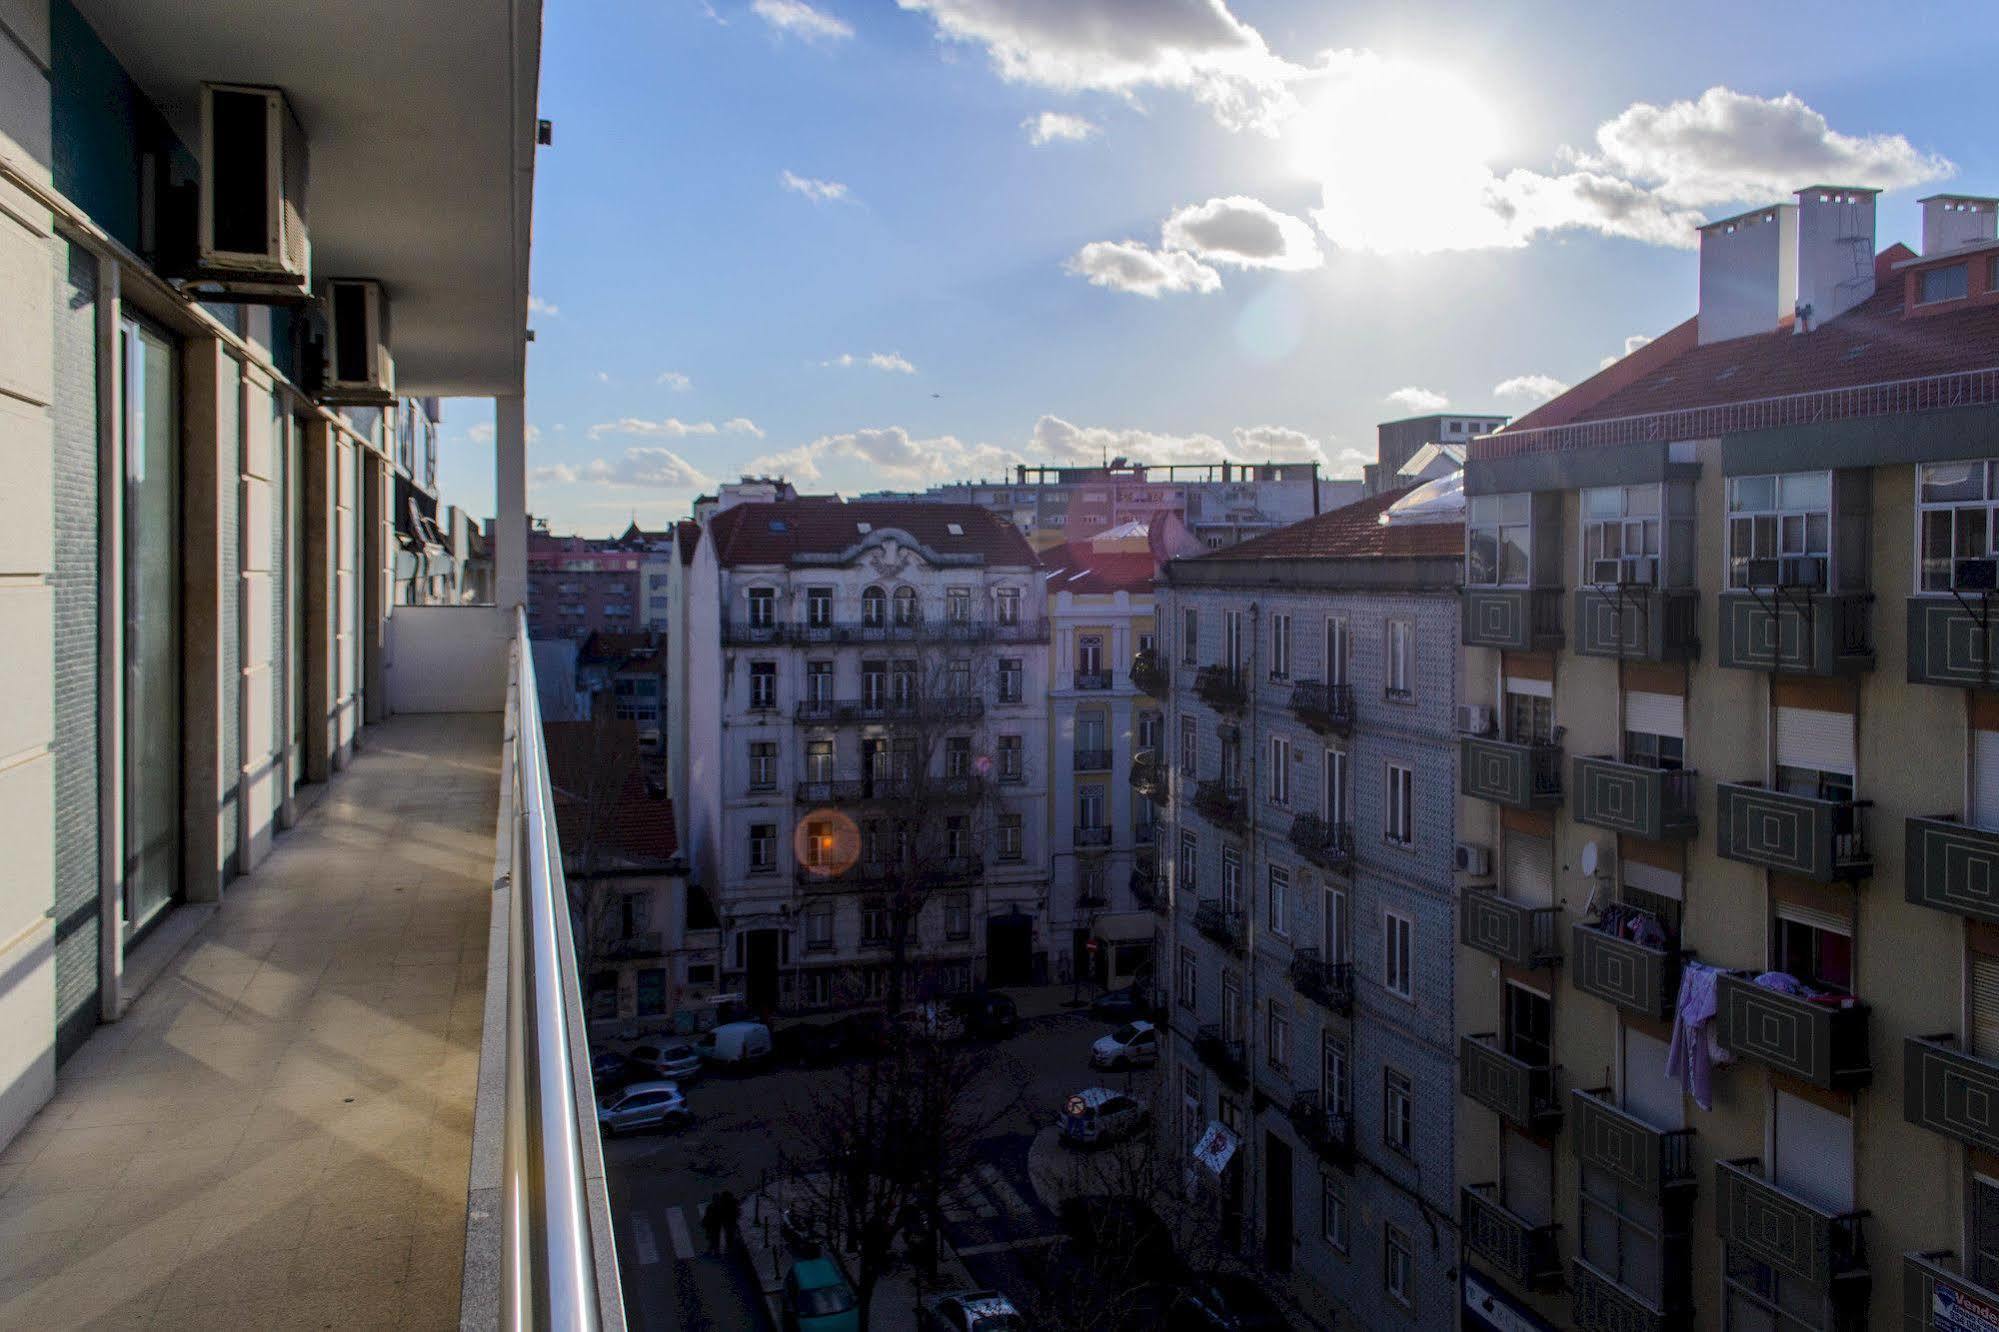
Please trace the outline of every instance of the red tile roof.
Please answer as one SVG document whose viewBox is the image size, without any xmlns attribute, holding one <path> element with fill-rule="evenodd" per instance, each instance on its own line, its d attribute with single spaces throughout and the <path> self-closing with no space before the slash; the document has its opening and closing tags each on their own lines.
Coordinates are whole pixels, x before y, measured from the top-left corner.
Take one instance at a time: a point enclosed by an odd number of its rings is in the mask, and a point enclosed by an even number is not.
<svg viewBox="0 0 1999 1332">
<path fill-rule="evenodd" d="M 876 531 L 894 528 L 943 555 L 980 555 L 988 565 L 1033 567 L 1037 562 L 1034 550 L 1017 529 L 991 511 L 973 505 L 883 501 L 834 503 L 822 499 L 741 504 L 717 514 L 709 521 L 708 536 L 716 545 L 718 561 L 724 566 L 784 564 L 800 554 L 834 555 L 864 540 L 863 524 Z"/>
<path fill-rule="evenodd" d="M 1063 592 L 1101 594 L 1118 592 L 1145 593 L 1151 591 L 1157 570 L 1156 562 L 1150 552 L 1096 552 L 1088 541 L 1053 546 L 1040 552 L 1040 562 L 1046 577 L 1047 592 L 1052 595 Z"/>
<path fill-rule="evenodd" d="M 660 868 L 677 857 L 678 848 L 672 801 L 648 786 L 645 758 L 640 754 L 637 722 L 576 721 L 544 723 L 543 729 L 558 830 L 566 862 L 579 863 L 591 822 L 588 816 L 593 773 L 605 786 L 595 824 L 595 852 L 600 867 Z"/>
<path fill-rule="evenodd" d="M 1393 503 L 1417 487 L 1407 487 L 1373 496 L 1232 546 L 1190 558 L 1205 561 L 1280 559 L 1406 558 L 1462 556 L 1464 545 L 1463 522 L 1383 524 L 1378 519 Z"/>
</svg>

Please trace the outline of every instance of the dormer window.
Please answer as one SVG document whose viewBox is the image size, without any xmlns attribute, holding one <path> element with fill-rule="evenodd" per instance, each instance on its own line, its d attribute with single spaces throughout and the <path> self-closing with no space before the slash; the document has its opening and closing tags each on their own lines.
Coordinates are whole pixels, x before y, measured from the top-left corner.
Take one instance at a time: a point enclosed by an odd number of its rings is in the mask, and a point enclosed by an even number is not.
<svg viewBox="0 0 1999 1332">
<path fill-rule="evenodd" d="M 1925 304 L 1968 297 L 1968 264 L 1959 263 L 1923 271 L 1919 276 L 1919 303 Z"/>
<path fill-rule="evenodd" d="M 1918 480 L 1918 512 L 1920 555 L 1920 586 L 1922 591 L 1947 592 L 1957 588 L 1991 589 L 1994 581 L 1994 556 L 1999 550 L 1994 534 L 1999 534 L 1999 462 L 1969 460 L 1921 465 Z"/>
<path fill-rule="evenodd" d="M 1832 527 L 1832 477 L 1828 471 L 1767 476 L 1732 477 L 1728 482 L 1728 551 L 1729 586 L 1736 588 L 1801 587 L 1827 589 Z"/>
<path fill-rule="evenodd" d="M 1466 582 L 1478 586 L 1528 586 L 1531 578 L 1532 496 L 1526 493 L 1473 496 L 1469 502 Z"/>
</svg>

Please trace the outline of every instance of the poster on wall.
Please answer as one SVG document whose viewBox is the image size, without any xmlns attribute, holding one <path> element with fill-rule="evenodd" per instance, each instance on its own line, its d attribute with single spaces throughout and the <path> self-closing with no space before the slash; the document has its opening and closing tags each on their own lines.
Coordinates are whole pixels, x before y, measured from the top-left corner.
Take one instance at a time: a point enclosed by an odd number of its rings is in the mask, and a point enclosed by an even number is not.
<svg viewBox="0 0 1999 1332">
<path fill-rule="evenodd" d="M 1957 1289 L 1939 1283 L 1932 1287 L 1932 1312 L 1931 1325 L 1935 1332 L 1999 1332 L 1999 1307 Z"/>
</svg>

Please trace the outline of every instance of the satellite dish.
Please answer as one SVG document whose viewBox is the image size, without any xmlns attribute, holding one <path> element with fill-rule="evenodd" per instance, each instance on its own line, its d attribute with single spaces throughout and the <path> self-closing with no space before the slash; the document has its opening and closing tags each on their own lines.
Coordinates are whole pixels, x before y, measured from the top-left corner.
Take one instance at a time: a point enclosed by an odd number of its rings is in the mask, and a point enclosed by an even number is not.
<svg viewBox="0 0 1999 1332">
<path fill-rule="evenodd" d="M 1581 866 L 1584 873 L 1593 876 L 1597 873 L 1599 862 L 1599 850 L 1596 842 L 1592 840 L 1586 843 L 1581 854 Z"/>
</svg>

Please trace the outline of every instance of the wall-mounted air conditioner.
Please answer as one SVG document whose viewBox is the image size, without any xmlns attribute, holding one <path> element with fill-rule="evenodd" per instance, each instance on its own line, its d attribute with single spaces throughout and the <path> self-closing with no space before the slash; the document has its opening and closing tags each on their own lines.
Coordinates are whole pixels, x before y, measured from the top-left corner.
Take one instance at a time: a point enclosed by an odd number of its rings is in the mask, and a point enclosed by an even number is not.
<svg viewBox="0 0 1999 1332">
<path fill-rule="evenodd" d="M 1651 587 L 1657 583 L 1657 557 L 1645 557 L 1633 556 L 1622 559 L 1621 581 L 1625 586 L 1642 587 Z"/>
<path fill-rule="evenodd" d="M 1826 582 L 1826 561 L 1820 557 L 1800 556 L 1788 556 L 1780 560 L 1780 585 L 1789 588 L 1803 588 L 1823 590 Z"/>
<path fill-rule="evenodd" d="M 1454 867 L 1457 872 L 1473 877 L 1488 877 L 1491 872 L 1491 849 L 1481 844 L 1460 842 L 1454 847 Z"/>
<path fill-rule="evenodd" d="M 217 83 L 203 85 L 201 102 L 202 148 L 194 278 L 238 300 L 290 301 L 307 299 L 310 292 L 310 248 L 307 230 L 307 151 L 305 135 L 283 91 L 274 87 Z"/>
<path fill-rule="evenodd" d="M 1999 589 L 1999 561 L 1992 558 L 1959 559 L 1954 562 L 1953 586 L 1961 591 L 1991 592 Z"/>
<path fill-rule="evenodd" d="M 1481 736 L 1492 734 L 1495 728 L 1495 718 L 1493 708 L 1484 705 L 1469 704 L 1458 707 L 1458 729 L 1463 734 Z"/>
<path fill-rule="evenodd" d="M 1620 561 L 1614 558 L 1600 558 L 1591 562 L 1591 582 L 1598 586 L 1613 586 L 1620 582 Z"/>
<path fill-rule="evenodd" d="M 391 406 L 395 399 L 395 375 L 390 349 L 390 304 L 380 282 L 369 279 L 332 279 L 323 286 L 323 304 L 327 326 L 324 381 L 318 396 L 326 403 Z"/>
</svg>

